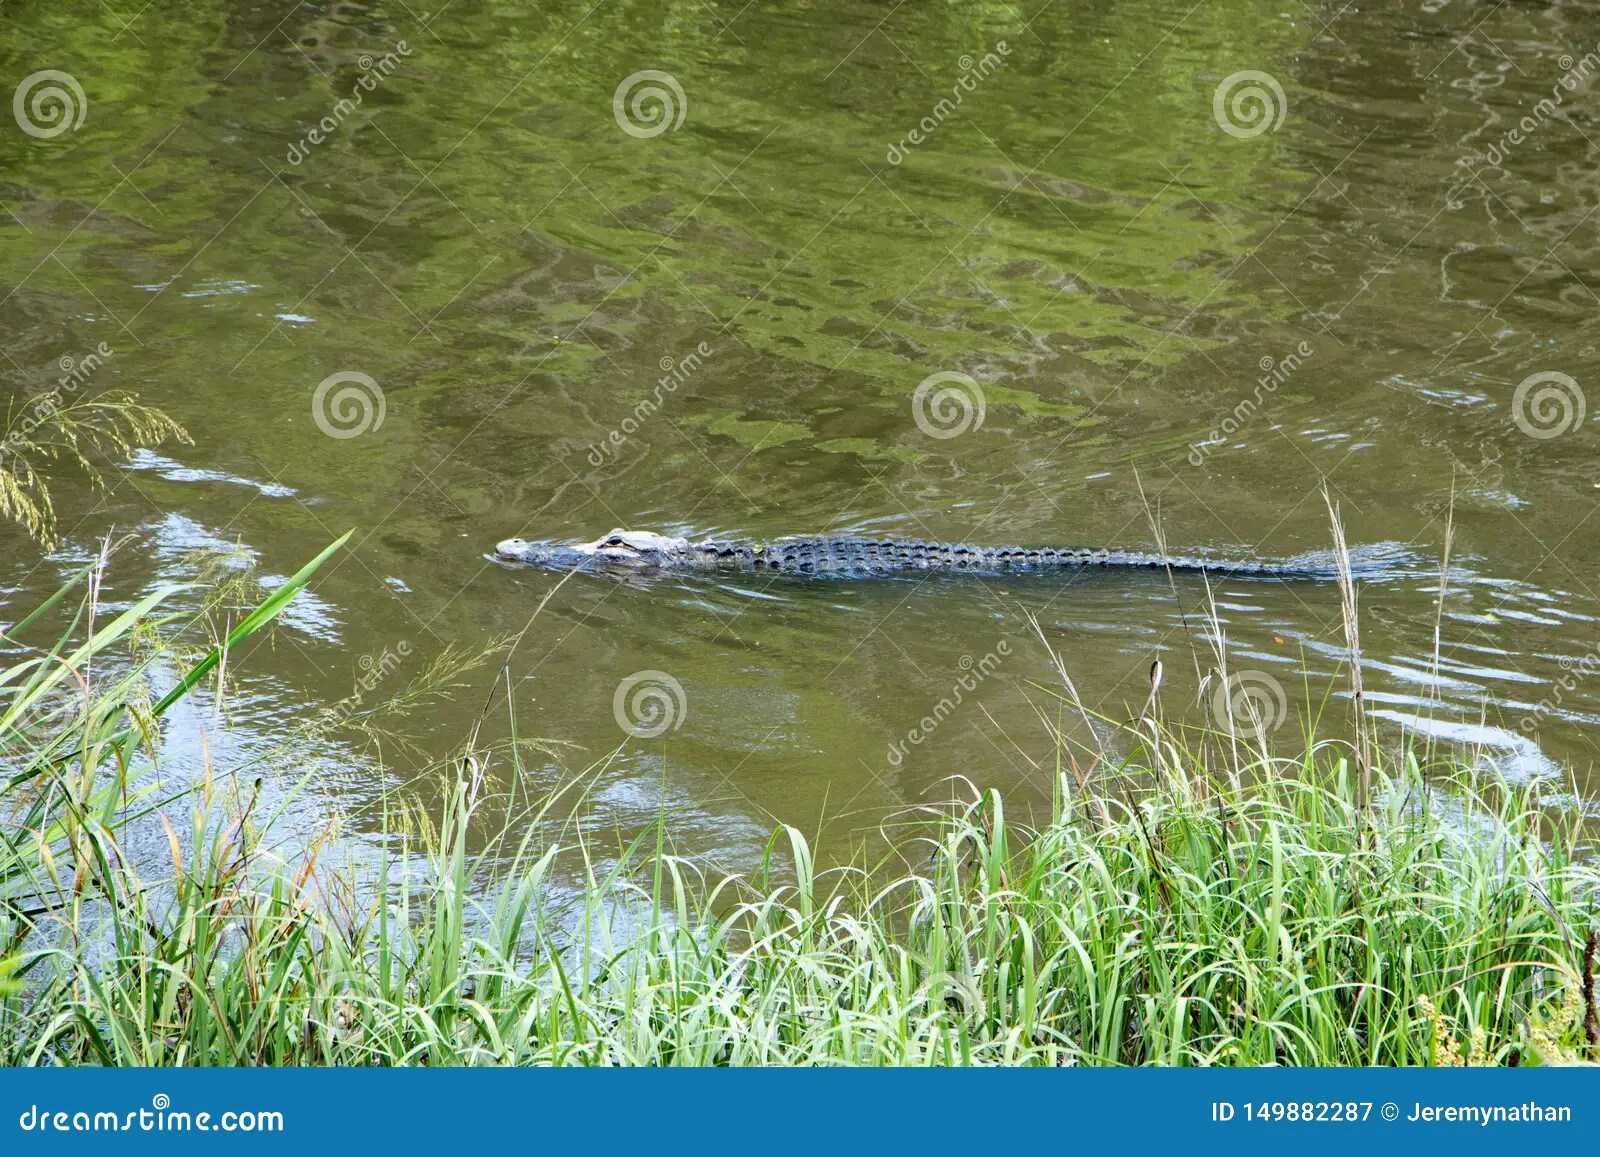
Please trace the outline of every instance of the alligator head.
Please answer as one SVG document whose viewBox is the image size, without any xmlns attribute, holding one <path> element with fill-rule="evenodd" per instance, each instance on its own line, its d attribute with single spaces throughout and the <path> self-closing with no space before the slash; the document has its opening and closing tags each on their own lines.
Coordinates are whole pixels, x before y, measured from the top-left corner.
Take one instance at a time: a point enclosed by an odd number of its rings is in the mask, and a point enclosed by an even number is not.
<svg viewBox="0 0 1600 1157">
<path fill-rule="evenodd" d="M 627 570 L 639 570 L 666 567 L 683 558 L 691 548 L 688 540 L 645 531 L 633 531 L 617 528 L 590 543 L 566 544 L 531 542 L 516 537 L 496 544 L 496 555 L 502 560 L 553 569 L 600 568 Z"/>
</svg>

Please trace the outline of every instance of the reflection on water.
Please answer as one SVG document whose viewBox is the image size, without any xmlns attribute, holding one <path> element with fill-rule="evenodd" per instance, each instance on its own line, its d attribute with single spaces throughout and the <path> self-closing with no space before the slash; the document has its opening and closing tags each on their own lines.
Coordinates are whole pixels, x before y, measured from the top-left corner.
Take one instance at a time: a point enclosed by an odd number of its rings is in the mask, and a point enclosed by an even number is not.
<svg viewBox="0 0 1600 1157">
<path fill-rule="evenodd" d="M 887 534 L 996 543 L 1153 547 L 1152 511 L 1170 550 L 1281 558 L 1328 546 L 1325 480 L 1355 542 L 1387 553 L 1361 590 L 1367 686 L 1376 717 L 1469 745 L 1519 776 L 1575 773 L 1589 791 L 1599 701 L 1593 420 L 1583 395 L 1596 344 L 1596 31 L 1582 5 L 1395 5 L 1376 11 L 1140 2 L 1021 15 L 1012 5 L 601 5 L 553 0 L 529 11 L 457 4 L 428 19 L 385 3 L 138 14 L 131 31 L 48 11 L 11 12 L 0 56 L 8 85 L 49 67 L 77 77 L 89 112 L 70 132 L 0 132 L 0 245 L 5 387 L 17 406 L 55 385 L 65 359 L 106 348 L 88 388 L 133 388 L 188 426 L 196 445 L 136 455 L 108 498 L 59 486 L 67 547 L 45 565 L 14 530 L 1 581 L 22 606 L 111 528 L 137 531 L 111 576 L 115 599 L 194 571 L 196 552 L 229 552 L 285 575 L 351 526 L 355 545 L 295 608 L 282 645 L 250 654 L 222 721 L 204 707 L 178 718 L 167 741 L 178 774 L 198 766 L 202 731 L 214 760 L 264 758 L 301 714 L 349 696 L 363 657 L 409 651 L 398 681 L 446 651 L 521 631 L 558 576 L 493 566 L 483 554 L 502 537 L 589 538 L 615 525 L 700 535 Z M 1208 592 L 1199 579 L 1087 573 L 1039 582 L 970 576 L 811 585 L 762 576 L 627 583 L 576 575 L 553 596 L 516 651 L 510 673 L 519 730 L 565 744 L 531 756 L 520 791 L 565 785 L 594 763 L 584 824 L 626 837 L 666 813 L 680 847 L 742 864 L 774 821 L 855 828 L 949 793 L 955 776 L 1038 800 L 1053 776 L 1046 659 L 1025 618 L 1035 614 L 1087 700 L 1113 718 L 1138 713 L 1152 658 L 1165 659 L 1168 715 L 1210 719 L 1219 627 L 1234 671 L 1296 710 L 1343 692 L 1338 596 L 1332 584 L 1223 581 Z M 465 735 L 483 708 L 489 673 L 466 692 L 409 720 L 419 747 L 389 752 L 390 777 L 355 740 L 270 758 L 279 790 L 309 774 L 309 808 L 359 805 Z M 682 688 L 681 716 L 654 739 L 627 735 L 613 714 L 617 686 L 639 672 L 664 672 Z"/>
</svg>

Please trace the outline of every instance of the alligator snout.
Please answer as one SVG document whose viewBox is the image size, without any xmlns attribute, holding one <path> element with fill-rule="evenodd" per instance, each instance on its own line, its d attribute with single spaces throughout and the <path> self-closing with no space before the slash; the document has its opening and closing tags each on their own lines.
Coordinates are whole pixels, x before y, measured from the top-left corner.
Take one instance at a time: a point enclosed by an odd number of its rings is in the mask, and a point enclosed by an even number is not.
<svg viewBox="0 0 1600 1157">
<path fill-rule="evenodd" d="M 687 540 L 645 531 L 634 531 L 618 528 L 590 542 L 573 544 L 559 544 L 511 538 L 497 544 L 495 553 L 501 560 L 550 568 L 569 569 L 590 565 L 629 570 L 660 568 L 671 565 L 691 549 Z"/>
<path fill-rule="evenodd" d="M 511 538 L 499 542 L 495 548 L 495 556 L 502 561 L 549 568 L 566 569 L 582 566 L 594 560 L 594 554 L 576 547 L 552 543 L 532 542 L 519 538 Z"/>
</svg>

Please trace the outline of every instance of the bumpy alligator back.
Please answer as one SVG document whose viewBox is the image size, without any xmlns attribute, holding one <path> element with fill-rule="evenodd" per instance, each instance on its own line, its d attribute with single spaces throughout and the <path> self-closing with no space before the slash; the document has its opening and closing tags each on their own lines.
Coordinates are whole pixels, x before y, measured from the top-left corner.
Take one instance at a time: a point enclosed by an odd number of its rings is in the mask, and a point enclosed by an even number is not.
<svg viewBox="0 0 1600 1157">
<path fill-rule="evenodd" d="M 1287 578 L 1332 578 L 1333 569 L 1301 563 L 1240 562 L 1139 552 L 1065 548 L 986 547 L 918 541 L 899 541 L 846 538 L 783 539 L 759 546 L 745 543 L 709 541 L 692 545 L 692 563 L 697 566 L 761 570 L 814 575 L 886 574 L 925 571 L 959 571 L 1001 573 L 1093 567 L 1164 569 Z"/>
</svg>

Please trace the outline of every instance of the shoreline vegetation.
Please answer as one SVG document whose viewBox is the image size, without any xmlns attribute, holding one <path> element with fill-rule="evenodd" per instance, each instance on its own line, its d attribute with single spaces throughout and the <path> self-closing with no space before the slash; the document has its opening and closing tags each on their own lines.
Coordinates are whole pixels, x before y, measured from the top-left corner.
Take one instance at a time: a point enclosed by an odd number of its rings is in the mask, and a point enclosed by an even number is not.
<svg viewBox="0 0 1600 1157">
<path fill-rule="evenodd" d="M 1052 818 L 1024 831 L 995 793 L 969 789 L 967 803 L 916 817 L 913 866 L 818 870 L 815 849 L 792 827 L 774 832 L 760 870 L 747 878 L 722 877 L 671 853 L 669 823 L 623 850 L 554 842 L 543 810 L 488 833 L 486 783 L 515 774 L 527 742 L 464 750 L 443 773 L 443 804 L 436 818 L 400 809 L 384 824 L 371 877 L 332 864 L 321 840 L 287 862 L 274 856 L 256 794 L 211 779 L 163 796 L 147 776 L 162 715 L 271 624 L 338 542 L 174 671 L 175 638 L 198 628 L 165 588 L 113 613 L 97 605 L 106 553 L 4 635 L 9 657 L 0 677 L 0 1057 L 5 1065 L 968 1065 L 1548 1065 L 1600 1060 L 1595 992 L 1600 873 L 1580 810 L 1538 783 L 1510 784 L 1464 758 L 1443 766 L 1363 731 L 1274 756 L 1234 736 L 1097 720 L 1104 743 L 1080 764 L 1063 738 Z M 555 886 L 558 864 L 586 867 L 577 898 Z M 1062 709 L 1083 710 L 1058 656 Z M 156 840 L 171 862 L 128 852 Z M 51 623 L 55 642 L 29 643 Z"/>
</svg>

